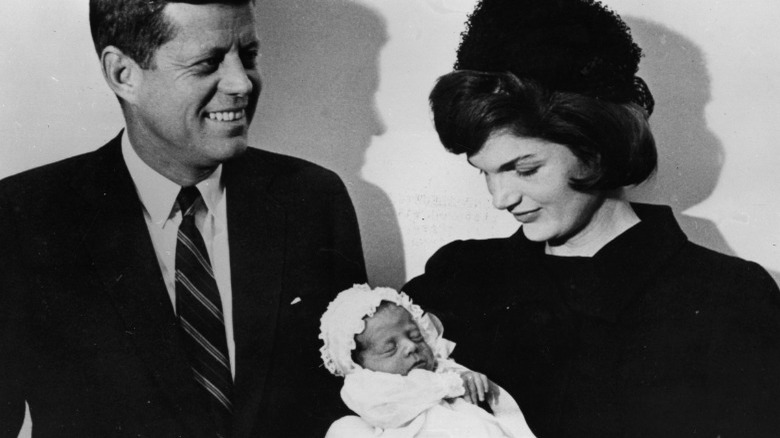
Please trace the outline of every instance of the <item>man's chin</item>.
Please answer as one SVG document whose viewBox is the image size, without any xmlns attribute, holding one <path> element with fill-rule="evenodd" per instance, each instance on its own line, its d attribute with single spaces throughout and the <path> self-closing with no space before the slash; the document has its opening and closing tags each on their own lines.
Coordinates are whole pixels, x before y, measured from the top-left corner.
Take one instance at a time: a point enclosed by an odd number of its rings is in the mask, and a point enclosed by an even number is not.
<svg viewBox="0 0 780 438">
<path fill-rule="evenodd" d="M 215 142 L 222 142 L 221 147 L 218 149 L 212 150 L 212 159 L 220 164 L 234 159 L 244 154 L 249 147 L 246 138 L 232 138 L 234 139 L 223 140 L 215 140 Z"/>
</svg>

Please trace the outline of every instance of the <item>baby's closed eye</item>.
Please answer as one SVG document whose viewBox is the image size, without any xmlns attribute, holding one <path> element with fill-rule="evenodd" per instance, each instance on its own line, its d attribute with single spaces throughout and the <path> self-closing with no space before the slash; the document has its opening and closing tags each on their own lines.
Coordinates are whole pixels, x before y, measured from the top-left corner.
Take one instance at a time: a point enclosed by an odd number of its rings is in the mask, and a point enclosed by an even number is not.
<svg viewBox="0 0 780 438">
<path fill-rule="evenodd" d="M 392 342 L 387 344 L 381 349 L 380 350 L 380 354 L 386 355 L 390 355 L 394 353 L 396 350 L 396 342 Z"/>
</svg>

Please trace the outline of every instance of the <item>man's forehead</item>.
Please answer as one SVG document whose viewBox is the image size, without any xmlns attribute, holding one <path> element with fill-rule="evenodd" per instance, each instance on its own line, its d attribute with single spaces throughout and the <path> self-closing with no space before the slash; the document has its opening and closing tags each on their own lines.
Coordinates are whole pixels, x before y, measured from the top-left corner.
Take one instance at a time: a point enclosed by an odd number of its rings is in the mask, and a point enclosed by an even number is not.
<svg viewBox="0 0 780 438">
<path fill-rule="evenodd" d="M 254 44 L 258 41 L 253 9 L 249 3 L 242 5 L 230 5 L 215 3 L 204 4 L 170 3 L 164 9 L 165 17 L 173 27 L 175 36 L 168 44 L 208 49 L 236 44 L 243 46 Z"/>
</svg>

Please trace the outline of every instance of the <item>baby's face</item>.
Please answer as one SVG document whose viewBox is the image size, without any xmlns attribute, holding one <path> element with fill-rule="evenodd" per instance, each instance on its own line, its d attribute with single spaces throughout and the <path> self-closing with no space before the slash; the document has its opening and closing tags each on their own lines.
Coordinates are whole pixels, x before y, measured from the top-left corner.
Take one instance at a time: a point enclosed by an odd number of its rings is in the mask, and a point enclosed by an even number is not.
<svg viewBox="0 0 780 438">
<path fill-rule="evenodd" d="M 394 304 L 383 306 L 371 317 L 367 319 L 365 331 L 356 336 L 356 340 L 363 348 L 359 355 L 364 368 L 374 371 L 379 371 L 394 374 L 406 375 L 413 369 L 423 369 L 431 371 L 435 368 L 435 362 L 432 350 L 424 340 L 422 334 L 407 310 Z"/>
</svg>

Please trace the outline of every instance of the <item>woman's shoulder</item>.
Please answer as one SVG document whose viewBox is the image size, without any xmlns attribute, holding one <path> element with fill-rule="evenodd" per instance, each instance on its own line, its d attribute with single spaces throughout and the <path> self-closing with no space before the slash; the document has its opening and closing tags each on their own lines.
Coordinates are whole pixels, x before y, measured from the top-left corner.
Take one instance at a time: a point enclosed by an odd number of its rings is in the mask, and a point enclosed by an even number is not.
<svg viewBox="0 0 780 438">
<path fill-rule="evenodd" d="M 652 274 L 651 278 L 645 278 L 657 293 L 665 291 L 668 298 L 677 301 L 682 297 L 702 302 L 719 303 L 730 300 L 777 299 L 776 295 L 780 294 L 774 281 L 767 271 L 758 264 L 732 255 L 723 254 L 690 241 L 684 233 L 668 206 L 640 204 L 631 204 L 642 220 L 641 225 L 625 235 L 611 247 L 610 263 L 620 265 L 619 259 L 629 257 L 639 261 L 635 266 Z"/>
<path fill-rule="evenodd" d="M 716 296 L 726 294 L 723 298 L 727 299 L 735 293 L 748 300 L 763 300 L 780 301 L 780 291 L 771 275 L 758 263 L 735 256 L 721 253 L 688 241 L 683 247 L 670 268 L 675 272 L 677 277 L 684 277 L 708 289 L 716 292 Z"/>
<path fill-rule="evenodd" d="M 469 295 L 473 289 L 478 286 L 477 290 L 484 290 L 486 286 L 485 282 L 493 273 L 504 272 L 503 266 L 513 258 L 512 243 L 514 236 L 507 238 L 499 238 L 480 240 L 459 240 L 448 243 L 436 251 L 428 260 L 425 265 L 424 273 L 408 281 L 402 289 L 421 304 L 436 307 L 441 304 L 441 299 L 449 299 L 454 295 Z"/>
<path fill-rule="evenodd" d="M 686 312 L 693 310 L 704 315 L 709 314 L 713 316 L 712 321 L 750 321 L 780 319 L 780 290 L 771 275 L 757 263 L 715 251 L 687 240 L 647 278 L 642 288 L 647 291 L 648 303 L 665 308 L 665 313 Z M 758 318 L 763 314 L 767 318 Z"/>
<path fill-rule="evenodd" d="M 524 237 L 522 231 L 518 230 L 513 236 L 501 238 L 458 240 L 453 241 L 439 248 L 430 258 L 426 266 L 426 271 L 432 267 L 443 265 L 452 265 L 460 267 L 464 265 L 472 265 L 481 261 L 486 262 L 490 259 L 494 260 L 503 254 L 515 254 L 518 249 L 528 243 Z"/>
</svg>

